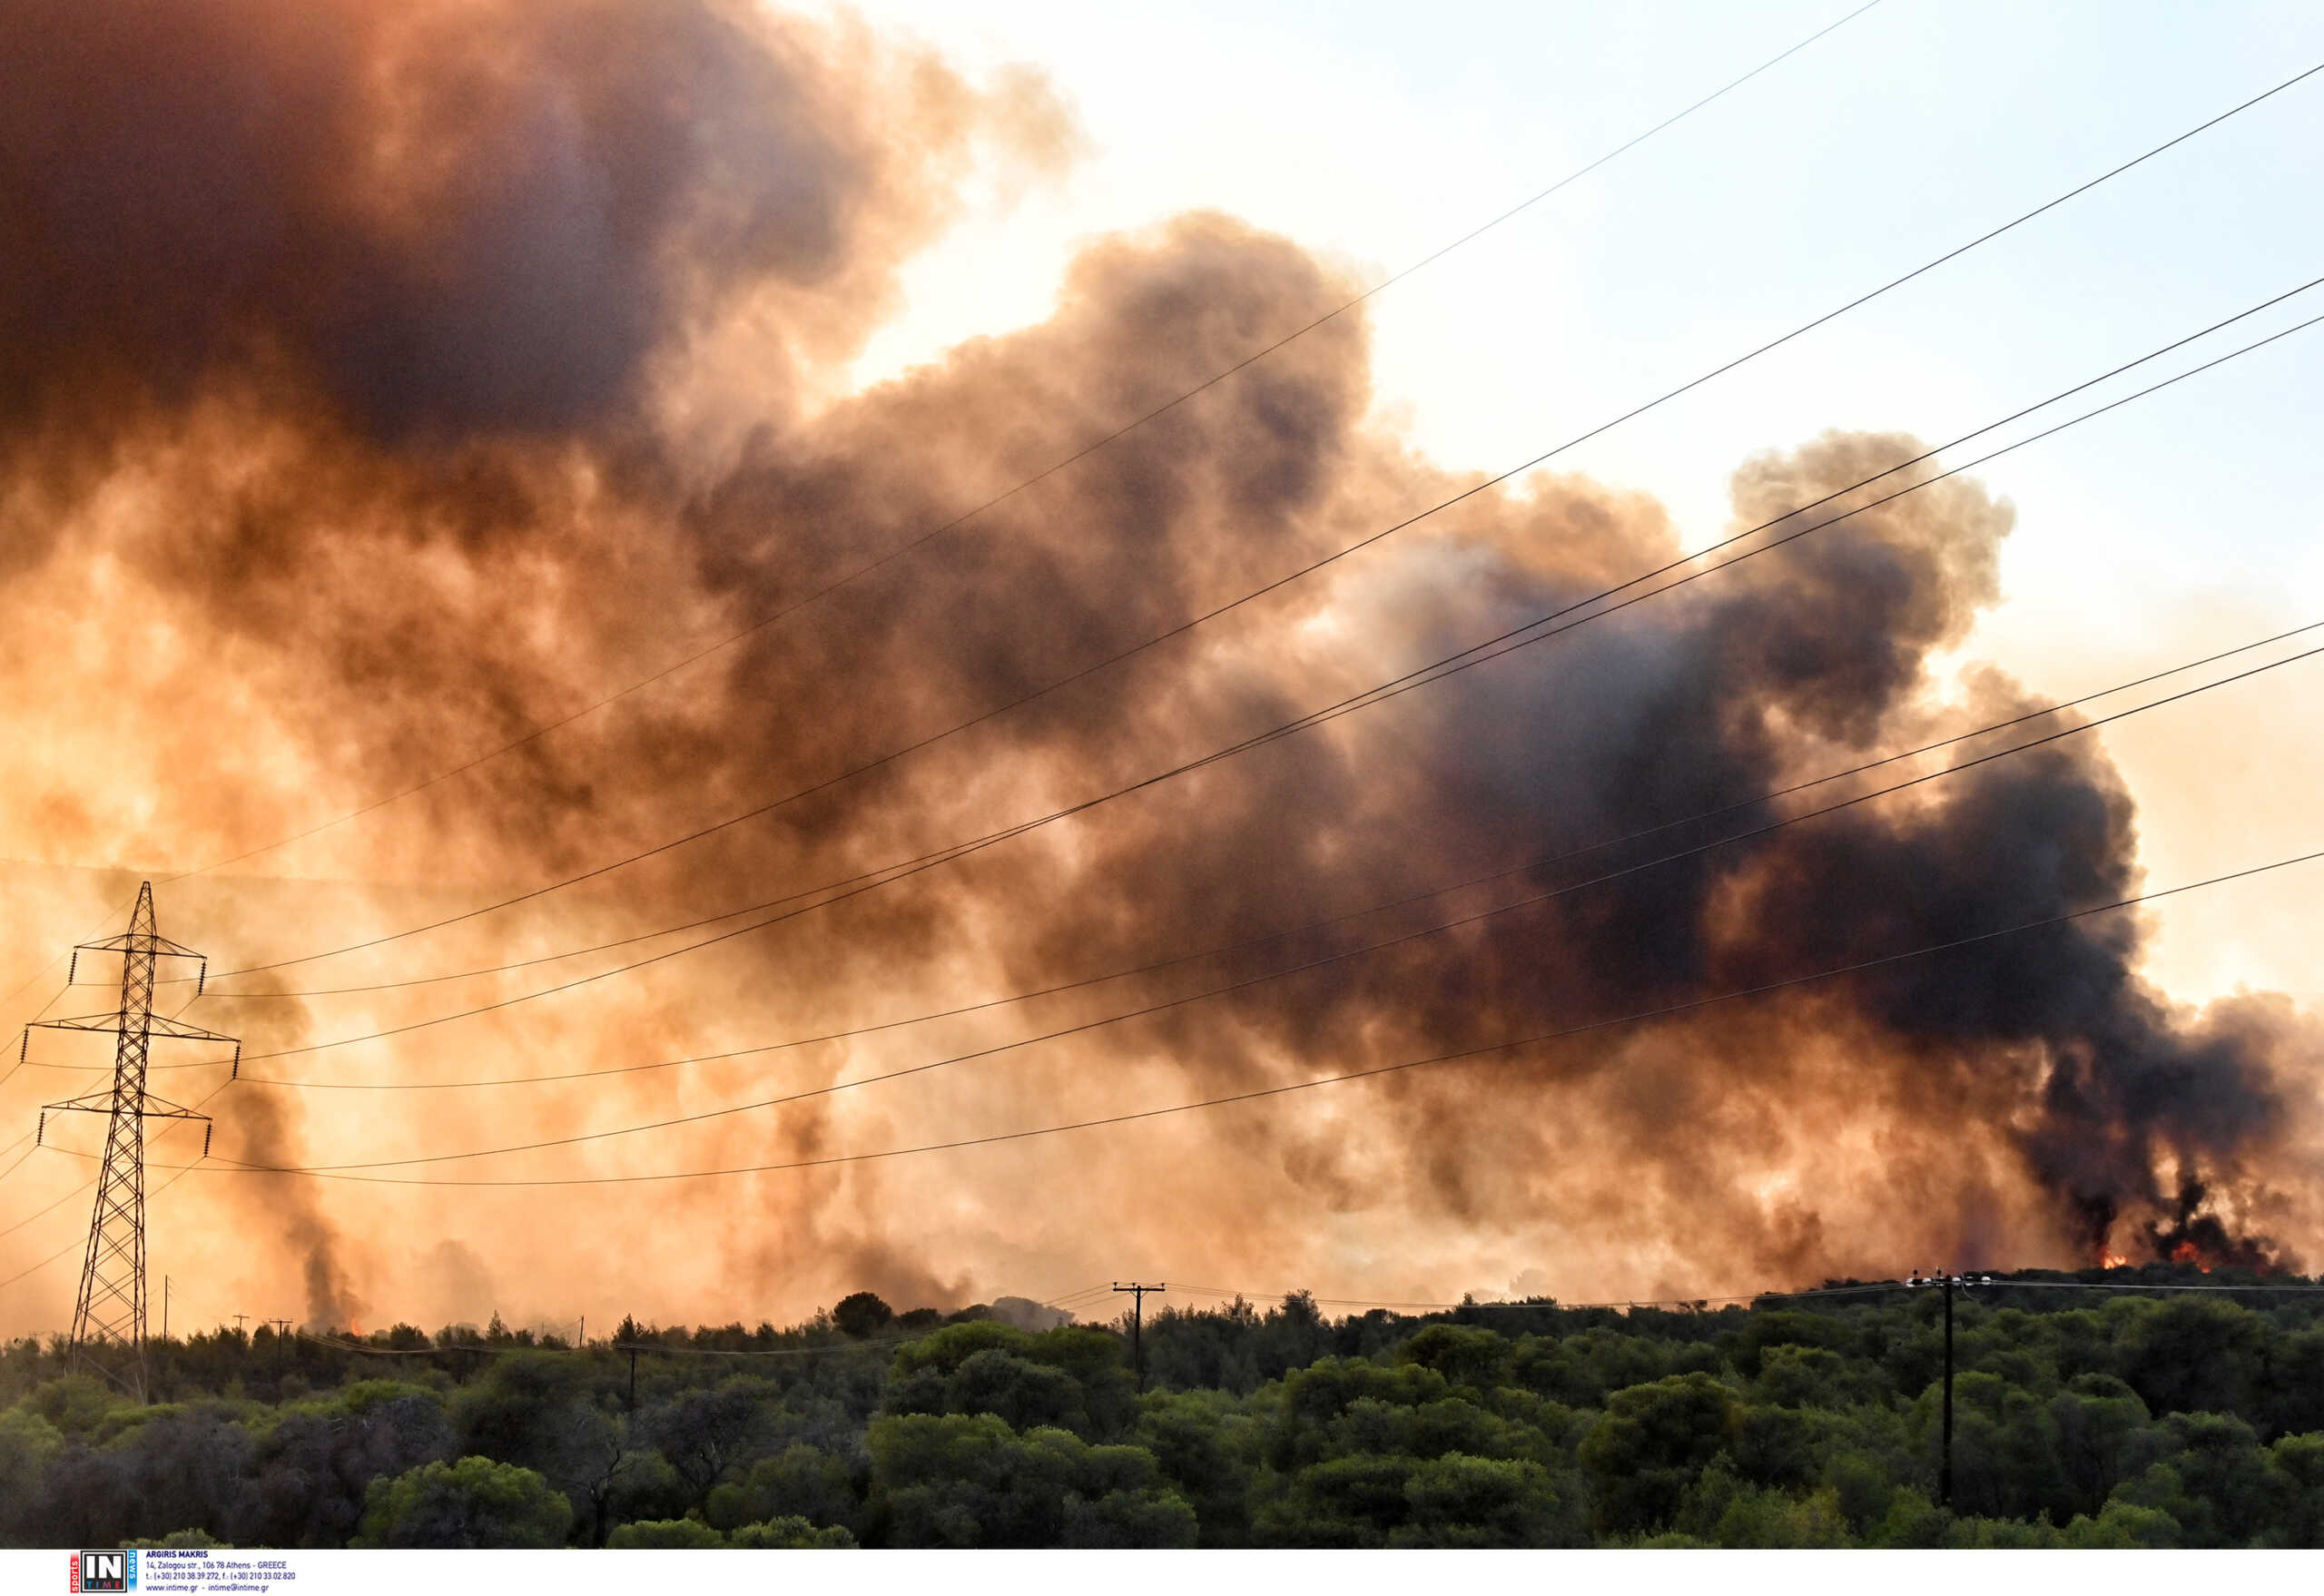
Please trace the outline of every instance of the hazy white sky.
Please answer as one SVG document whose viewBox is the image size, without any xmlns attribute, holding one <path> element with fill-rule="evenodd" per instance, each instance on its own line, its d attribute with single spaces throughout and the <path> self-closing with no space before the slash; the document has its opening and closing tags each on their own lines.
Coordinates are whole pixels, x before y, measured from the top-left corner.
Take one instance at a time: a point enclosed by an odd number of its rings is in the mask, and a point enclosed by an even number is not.
<svg viewBox="0 0 2324 1596">
<path fill-rule="evenodd" d="M 1795 57 L 1373 301 L 1380 410 L 1446 465 L 1501 471 L 1908 270 L 2324 60 L 2324 7 L 2296 5 L 2013 5 L 1886 0 Z M 973 73 L 1022 61 L 1042 67 L 1079 113 L 1089 149 L 1060 187 L 987 204 L 911 271 L 908 311 L 866 353 L 866 379 L 1043 314 L 1078 241 L 1197 206 L 1223 209 L 1281 232 L 1377 281 L 1847 13 L 1848 0 L 1602 5 L 1193 4 L 1130 7 L 1000 0 L 974 6 L 886 0 L 859 9 L 879 29 L 921 37 Z M 2078 200 L 1557 463 L 1660 496 L 1698 545 L 1720 534 L 1727 475 L 1744 456 L 1838 425 L 1950 438 L 2324 272 L 2324 74 Z M 2021 513 L 2004 572 L 2008 596 L 1969 649 L 2064 697 L 2324 616 L 2321 327 L 1980 471 Z M 2165 885 L 2324 844 L 2321 660 L 2106 732 L 2142 802 L 2151 885 Z M 2155 972 L 2189 999 L 2249 983 L 2316 993 L 2314 870 L 2191 897 L 2165 912 Z M 2077 410 L 2324 310 L 2323 288 L 2074 406 Z"/>
</svg>

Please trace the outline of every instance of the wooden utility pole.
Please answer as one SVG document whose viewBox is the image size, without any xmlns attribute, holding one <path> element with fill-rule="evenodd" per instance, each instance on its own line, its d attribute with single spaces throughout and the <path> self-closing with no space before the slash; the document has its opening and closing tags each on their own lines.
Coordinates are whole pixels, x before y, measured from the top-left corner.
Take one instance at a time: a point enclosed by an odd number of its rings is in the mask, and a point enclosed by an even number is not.
<svg viewBox="0 0 2324 1596">
<path fill-rule="evenodd" d="M 1167 1285 L 1161 1283 L 1151 1284 L 1114 1282 L 1111 1288 L 1117 1293 L 1133 1294 L 1133 1348 L 1137 1392 L 1142 1395 L 1145 1383 L 1145 1366 L 1142 1350 L 1142 1301 L 1145 1294 L 1165 1292 Z"/>
<path fill-rule="evenodd" d="M 1955 1316 L 1954 1301 L 1955 1289 L 1992 1282 L 1991 1275 L 1969 1276 L 1946 1271 L 1936 1276 L 1923 1276 L 1916 1268 L 1905 1284 L 1910 1287 L 1941 1286 L 1944 1293 L 1944 1355 L 1942 1389 L 1941 1447 L 1939 1478 L 1939 1506 L 1948 1512 L 1952 1507 L 1954 1479 L 1953 1466 L 1955 1361 Z"/>
<path fill-rule="evenodd" d="M 1942 1460 L 1941 1470 L 1940 1506 L 1949 1512 L 1952 1504 L 1953 1477 L 1955 1313 L 1954 1308 L 1955 1279 L 1949 1276 L 1944 1280 L 1945 1355 L 1943 1383 Z"/>
</svg>

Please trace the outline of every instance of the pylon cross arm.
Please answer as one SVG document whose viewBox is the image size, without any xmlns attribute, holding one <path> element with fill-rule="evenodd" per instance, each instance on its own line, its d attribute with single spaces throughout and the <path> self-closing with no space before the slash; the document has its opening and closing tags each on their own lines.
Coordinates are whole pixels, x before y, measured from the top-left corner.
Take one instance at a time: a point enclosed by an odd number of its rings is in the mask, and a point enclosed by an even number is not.
<svg viewBox="0 0 2324 1596">
<path fill-rule="evenodd" d="M 151 1035 L 181 1039 L 192 1039 L 232 1043 L 240 1039 L 161 1015 L 148 1013 L 144 1018 L 144 1027 Z M 123 1030 L 122 1016 L 117 1012 L 33 1021 L 27 1029 L 52 1029 L 84 1032 L 116 1033 Z"/>
<path fill-rule="evenodd" d="M 78 1098 L 43 1105 L 42 1112 L 80 1111 L 110 1113 L 111 1091 L 107 1089 L 85 1094 Z"/>
<path fill-rule="evenodd" d="M 113 1112 L 109 1090 L 87 1094 L 81 1098 L 43 1105 L 43 1112 L 72 1111 L 107 1114 Z M 212 1117 L 151 1096 L 145 1096 L 136 1110 L 143 1117 L 208 1120 Z"/>
<path fill-rule="evenodd" d="M 152 931 L 136 932 L 74 945 L 78 951 L 145 953 L 153 956 L 202 959 L 204 955 Z"/>
<path fill-rule="evenodd" d="M 153 1035 L 181 1039 L 192 1039 L 231 1043 L 238 1042 L 239 1039 L 160 1015 L 153 1015 L 149 1025 Z"/>
</svg>

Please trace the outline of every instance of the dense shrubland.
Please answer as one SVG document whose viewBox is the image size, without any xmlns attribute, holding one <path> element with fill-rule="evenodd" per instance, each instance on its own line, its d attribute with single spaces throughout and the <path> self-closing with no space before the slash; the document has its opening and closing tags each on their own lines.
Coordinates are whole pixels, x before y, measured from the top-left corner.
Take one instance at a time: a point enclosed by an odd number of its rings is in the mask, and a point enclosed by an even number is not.
<svg viewBox="0 0 2324 1596">
<path fill-rule="evenodd" d="M 798 1329 L 620 1330 L 612 1342 L 576 1348 L 499 1328 L 317 1338 L 221 1331 L 153 1346 L 154 1404 L 136 1407 L 30 1341 L 0 1354 L 0 1541 L 21 1547 L 172 1541 L 282 1546 L 2219 1546 L 2324 1544 L 2324 1297 L 2260 1291 L 2150 1296 L 2014 1286 L 1959 1303 L 1954 1510 L 1935 1505 L 1942 1325 L 1935 1295 L 1898 1291 L 1699 1311 L 1568 1309 L 1545 1302 L 1328 1320 L 1306 1299 L 1148 1317 L 1142 1397 L 1116 1326 L 1024 1331 L 975 1311 L 901 1315 L 859 1296 Z M 2221 1283 L 2160 1269 L 2103 1279 Z"/>
</svg>

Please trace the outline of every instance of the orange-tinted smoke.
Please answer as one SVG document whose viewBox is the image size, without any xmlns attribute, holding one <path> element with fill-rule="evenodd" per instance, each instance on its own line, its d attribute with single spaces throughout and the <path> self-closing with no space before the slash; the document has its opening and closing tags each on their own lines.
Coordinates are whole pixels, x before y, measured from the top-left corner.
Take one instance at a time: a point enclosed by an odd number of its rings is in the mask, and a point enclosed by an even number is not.
<svg viewBox="0 0 2324 1596">
<path fill-rule="evenodd" d="M 1054 168 L 1074 139 L 1053 97 L 1024 74 L 990 92 L 865 31 L 705 4 L 251 5 L 39 5 L 0 47 L 0 227 L 25 247 L 0 286 L 0 504 L 16 710 L 6 852 L 183 868 L 261 844 L 479 754 L 833 583 L 1318 315 L 1348 288 L 1295 245 L 1211 214 L 1088 245 L 1048 320 L 859 393 L 843 371 L 980 162 Z M 905 1303 L 1040 1291 L 1139 1267 L 1394 1296 L 1514 1285 L 1571 1296 L 1752 1286 L 1909 1266 L 2085 1261 L 2106 1245 L 2282 1259 L 2318 1234 L 2290 1162 L 2312 1120 L 2292 1081 L 2314 1027 L 2266 999 L 2184 1013 L 2139 979 L 2140 922 L 2118 915 L 1509 1057 L 1185 1118 L 970 1153 L 676 1185 L 469 1191 L 194 1174 L 175 1243 L 324 1322 L 589 1314 L 784 1319 L 867 1285 Z M 1926 668 L 1994 599 L 2009 509 L 1955 479 L 1599 625 L 816 915 L 611 981 L 377 1044 L 274 1060 L 280 1077 L 416 1082 L 600 1069 L 848 1028 L 1227 945 L 1581 848 L 2026 706 L 1998 677 L 1942 711 Z M 1459 478 L 1409 453 L 1372 419 L 1364 323 L 1347 316 L 1021 495 L 652 689 L 258 864 L 164 890 L 164 928 L 240 965 L 296 956 L 502 896 L 818 782 L 1034 691 L 1445 497 Z M 557 1177 L 767 1163 L 974 1136 L 1492 1044 L 2047 917 L 2137 889 L 2134 806 L 2096 744 L 2076 742 L 1392 950 L 986 1062 L 680 1131 L 415 1172 Z M 1188 635 L 717 837 L 458 931 L 222 986 L 203 1014 L 265 1052 L 428 1018 L 586 973 L 611 956 L 432 986 L 271 1001 L 255 992 L 364 986 L 549 954 L 771 900 L 1074 802 L 1251 734 L 1667 560 L 1680 540 L 1652 503 L 1573 478 L 1491 495 Z M 794 1051 L 545 1087 L 376 1094 L 240 1086 L 216 1098 L 224 1154 L 330 1164 L 572 1135 L 930 1059 L 1294 964 L 1756 823 L 1749 810 L 1459 893 L 1013 1010 Z M 1755 524 L 1918 452 L 1899 434 L 1836 432 L 1738 470 L 1736 517 Z"/>
</svg>

